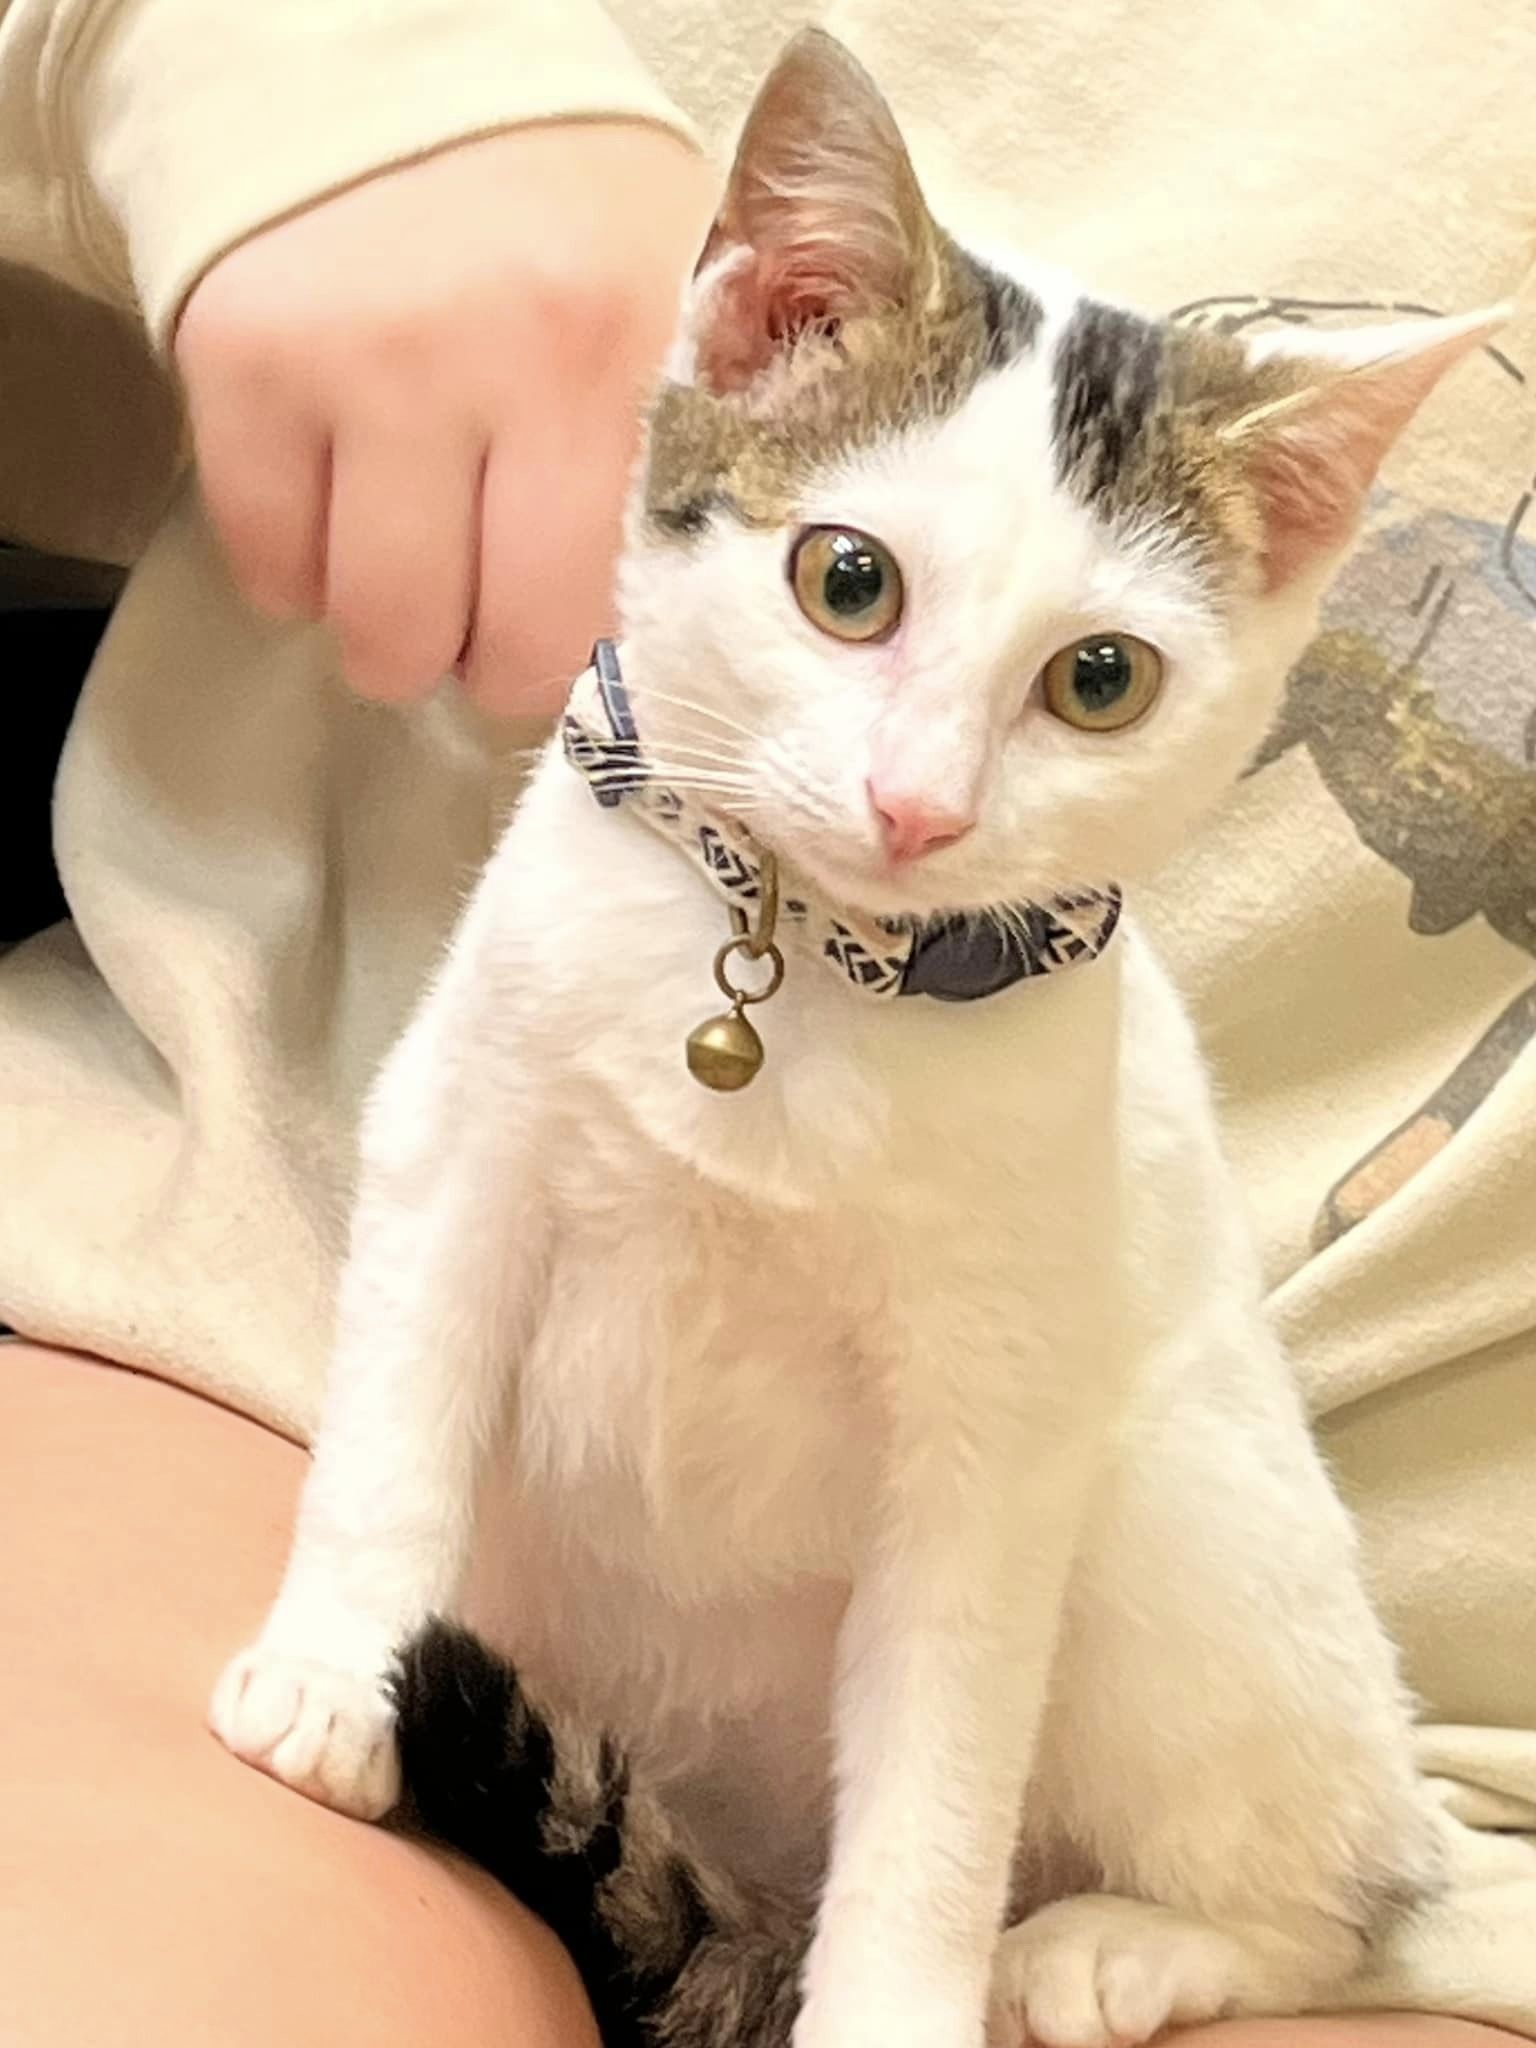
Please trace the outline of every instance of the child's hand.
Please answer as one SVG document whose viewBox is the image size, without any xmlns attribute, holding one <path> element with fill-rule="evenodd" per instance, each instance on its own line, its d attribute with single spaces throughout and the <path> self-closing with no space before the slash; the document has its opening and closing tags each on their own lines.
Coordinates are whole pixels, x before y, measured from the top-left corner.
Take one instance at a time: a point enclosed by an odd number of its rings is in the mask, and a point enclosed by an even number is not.
<svg viewBox="0 0 1536 2048">
<path fill-rule="evenodd" d="M 610 579 L 641 400 L 674 327 L 681 285 L 705 236 L 713 185 L 707 168 L 670 134 L 638 125 L 565 122 L 482 138 L 372 179 L 262 233 L 220 260 L 190 296 L 176 338 L 206 502 L 249 598 L 274 613 L 324 618 L 336 631 L 347 676 L 360 692 L 381 699 L 419 696 L 461 659 L 472 695 L 496 713 L 552 707 L 609 620 Z"/>
</svg>

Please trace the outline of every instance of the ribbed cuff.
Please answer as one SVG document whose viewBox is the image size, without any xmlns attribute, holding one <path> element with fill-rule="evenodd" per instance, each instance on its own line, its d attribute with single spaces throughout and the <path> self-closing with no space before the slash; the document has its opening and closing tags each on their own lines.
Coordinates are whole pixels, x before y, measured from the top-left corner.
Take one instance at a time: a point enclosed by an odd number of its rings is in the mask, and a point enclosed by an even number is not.
<svg viewBox="0 0 1536 2048">
<path fill-rule="evenodd" d="M 646 72 L 600 7 L 577 0 L 221 0 L 134 0 L 90 46 L 72 90 L 90 184 L 124 236 L 133 284 L 153 340 L 164 349 L 188 293 L 215 260 L 252 233 L 370 174 L 482 133 L 557 118 L 604 118 L 654 123 L 692 140 L 687 124 Z"/>
</svg>

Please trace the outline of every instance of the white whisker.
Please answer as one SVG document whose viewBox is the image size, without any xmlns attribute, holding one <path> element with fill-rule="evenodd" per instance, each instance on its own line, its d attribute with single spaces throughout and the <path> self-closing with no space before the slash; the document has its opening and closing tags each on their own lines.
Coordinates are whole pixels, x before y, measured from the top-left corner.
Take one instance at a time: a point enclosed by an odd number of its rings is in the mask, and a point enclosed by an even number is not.
<svg viewBox="0 0 1536 2048">
<path fill-rule="evenodd" d="M 719 763 L 704 759 L 675 758 L 669 754 L 646 755 L 640 764 L 641 772 L 657 776 L 690 775 L 737 781 L 745 786 L 752 780 L 743 767 L 729 762 Z M 619 765 L 612 772 L 634 774 L 634 769 Z"/>
<path fill-rule="evenodd" d="M 761 736 L 738 720 L 708 705 L 656 689 L 648 685 L 635 685 L 630 692 L 632 701 L 643 702 L 647 699 L 680 710 L 708 718 L 754 742 L 759 741 Z"/>
<path fill-rule="evenodd" d="M 661 767 L 655 771 L 657 776 L 668 788 L 749 796 L 754 794 L 753 785 L 743 778 Z M 633 772 L 615 771 L 607 773 L 600 773 L 589 778 L 593 787 L 600 790 L 633 788 L 640 787 L 645 778 L 636 776 Z"/>
<path fill-rule="evenodd" d="M 737 767 L 745 766 L 751 757 L 744 751 L 729 751 L 716 746 L 693 743 L 685 739 L 679 740 L 668 734 L 663 750 L 668 758 L 689 756 L 706 763 Z"/>
</svg>

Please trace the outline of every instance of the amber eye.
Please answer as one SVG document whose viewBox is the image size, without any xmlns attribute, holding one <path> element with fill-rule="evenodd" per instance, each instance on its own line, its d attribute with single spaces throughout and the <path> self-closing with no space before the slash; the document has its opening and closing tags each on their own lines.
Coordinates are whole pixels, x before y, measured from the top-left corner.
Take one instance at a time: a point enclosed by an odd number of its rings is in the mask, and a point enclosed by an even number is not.
<svg viewBox="0 0 1536 2048">
<path fill-rule="evenodd" d="M 789 569 L 796 600 L 805 616 L 822 631 L 846 641 L 868 641 L 883 637 L 895 628 L 903 607 L 903 582 L 895 559 L 879 540 L 854 530 L 815 526 L 804 531 L 793 546 Z"/>
<path fill-rule="evenodd" d="M 1054 654 L 1041 673 L 1046 707 L 1062 721 L 1085 731 L 1108 732 L 1128 727 L 1146 714 L 1160 693 L 1163 674 L 1162 658 L 1152 646 L 1129 635 L 1097 634 L 1074 643 Z"/>
</svg>

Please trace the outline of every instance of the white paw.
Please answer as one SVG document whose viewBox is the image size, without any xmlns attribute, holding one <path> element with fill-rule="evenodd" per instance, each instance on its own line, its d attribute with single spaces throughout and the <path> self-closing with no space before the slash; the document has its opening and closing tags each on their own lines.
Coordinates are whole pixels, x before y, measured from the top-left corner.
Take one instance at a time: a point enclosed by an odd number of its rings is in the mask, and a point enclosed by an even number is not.
<svg viewBox="0 0 1536 2048">
<path fill-rule="evenodd" d="M 997 2048 L 1016 2048 L 1021 2039 L 1039 2048 L 1138 2048 L 1172 2023 L 1190 2024 L 1217 2017 L 1240 1997 L 1247 1972 L 1243 1944 L 1221 1929 L 1136 1900 L 1107 1896 L 1080 1896 L 1048 1906 L 1002 1936 L 994 1966 L 990 2038 Z"/>
<path fill-rule="evenodd" d="M 933 1983 L 909 1979 L 894 1965 L 881 1977 L 871 1976 L 862 1990 L 855 1979 L 844 1983 L 840 1999 L 830 2002 L 812 1993 L 802 2005 L 791 2036 L 790 2048 L 981 2048 L 981 2017 L 971 1985 L 968 1994 L 946 1997 Z"/>
<path fill-rule="evenodd" d="M 210 1727 L 232 1753 L 320 1803 L 357 1818 L 375 1820 L 395 1806 L 400 1788 L 392 1706 L 376 1679 L 312 1659 L 267 1649 L 258 1644 L 237 1654 L 218 1680 L 209 1711 Z"/>
</svg>

